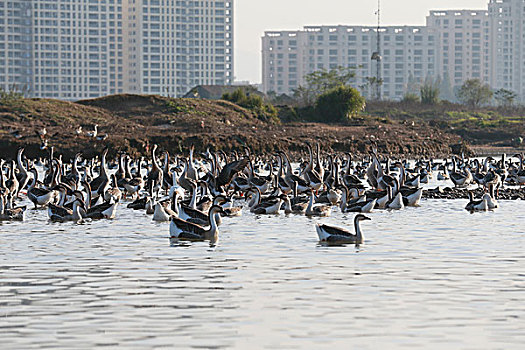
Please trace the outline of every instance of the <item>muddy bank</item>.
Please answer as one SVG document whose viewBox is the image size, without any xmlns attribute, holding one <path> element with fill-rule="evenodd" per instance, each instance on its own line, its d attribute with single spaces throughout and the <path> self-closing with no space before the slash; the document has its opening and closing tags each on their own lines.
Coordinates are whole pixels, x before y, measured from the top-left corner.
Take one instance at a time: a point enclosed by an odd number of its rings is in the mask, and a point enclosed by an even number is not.
<svg viewBox="0 0 525 350">
<path fill-rule="evenodd" d="M 465 188 L 443 187 L 445 188 L 439 187 L 423 191 L 423 198 L 432 199 L 469 199 L 469 191 Z M 525 200 L 525 188 L 504 188 L 497 191 L 497 199 L 506 200 Z M 481 198 L 485 192 L 482 188 L 478 188 L 471 191 L 477 199 Z"/>
<path fill-rule="evenodd" d="M 283 149 L 293 152 L 305 152 L 305 141 L 319 142 L 324 152 L 351 152 L 358 155 L 367 153 L 371 141 L 377 142 L 380 153 L 409 157 L 428 156 L 441 156 L 470 150 L 463 144 L 460 136 L 422 122 L 413 124 L 407 122 L 371 117 L 362 117 L 343 125 L 333 125 L 301 122 L 274 124 L 259 120 L 250 111 L 228 102 L 192 99 L 173 99 L 157 96 L 133 95 L 116 95 L 74 103 L 44 99 L 24 99 L 0 105 L 0 151 L 3 157 L 13 158 L 18 147 L 25 147 L 27 155 L 32 157 L 43 156 L 46 152 L 40 149 L 42 140 L 36 133 L 44 127 L 47 132 L 46 139 L 49 147 L 53 146 L 67 158 L 81 151 L 86 157 L 98 154 L 105 147 L 110 147 L 110 154 L 125 152 L 134 155 L 145 155 L 153 143 L 159 144 L 160 148 L 175 153 L 185 153 L 192 143 L 198 151 L 222 149 L 227 151 L 241 150 L 246 146 L 259 153 L 268 153 Z M 96 123 L 99 127 L 98 138 L 88 137 L 86 131 L 91 131 Z M 83 132 L 77 136 L 76 131 L 81 125 Z"/>
</svg>

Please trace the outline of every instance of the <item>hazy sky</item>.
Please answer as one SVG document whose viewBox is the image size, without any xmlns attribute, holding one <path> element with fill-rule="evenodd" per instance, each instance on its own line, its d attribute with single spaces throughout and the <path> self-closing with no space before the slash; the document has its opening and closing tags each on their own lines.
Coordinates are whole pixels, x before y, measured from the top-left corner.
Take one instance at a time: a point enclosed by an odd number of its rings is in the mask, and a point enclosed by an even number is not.
<svg viewBox="0 0 525 350">
<path fill-rule="evenodd" d="M 235 0 L 235 72 L 236 80 L 248 80 L 252 82 L 261 82 L 261 38 L 264 32 L 270 30 L 297 30 L 306 25 L 332 25 L 336 24 L 349 25 L 373 25 L 378 22 L 375 13 L 377 6 L 377 0 Z M 381 16 L 383 25 L 424 25 L 426 17 L 431 9 L 487 9 L 488 0 L 381 0 L 382 11 Z"/>
</svg>

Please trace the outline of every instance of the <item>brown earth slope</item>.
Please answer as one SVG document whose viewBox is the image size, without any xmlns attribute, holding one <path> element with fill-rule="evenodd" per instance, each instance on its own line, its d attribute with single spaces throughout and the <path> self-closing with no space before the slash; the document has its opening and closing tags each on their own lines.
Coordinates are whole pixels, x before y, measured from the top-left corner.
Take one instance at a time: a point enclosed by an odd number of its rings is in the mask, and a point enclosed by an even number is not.
<svg viewBox="0 0 525 350">
<path fill-rule="evenodd" d="M 163 149 L 176 153 L 185 152 L 192 143 L 200 151 L 207 149 L 242 150 L 244 146 L 249 146 L 256 152 L 272 152 L 278 149 L 293 151 L 303 151 L 305 141 L 320 142 L 325 151 L 347 151 L 357 153 L 366 153 L 372 140 L 377 141 L 380 151 L 384 153 L 401 154 L 408 156 L 450 154 L 452 145 L 462 142 L 460 137 L 422 123 L 415 124 L 378 118 L 368 117 L 353 120 L 351 125 L 330 125 L 314 123 L 288 123 L 277 125 L 262 121 L 249 111 L 229 102 L 193 99 L 173 99 L 159 96 L 137 95 L 114 95 L 96 99 L 72 102 L 43 99 L 23 99 L 0 104 L 0 157 L 13 157 L 20 146 L 26 147 L 26 153 L 31 156 L 41 156 L 46 153 L 40 149 L 41 141 L 36 131 L 46 127 L 48 144 L 67 157 L 81 151 L 86 156 L 97 154 L 105 147 L 109 147 L 112 153 L 123 151 L 136 155 L 146 153 L 148 144 L 156 143 Z M 86 131 L 92 130 L 95 124 L 99 124 L 99 134 L 108 134 L 107 140 L 99 140 L 86 136 Z M 75 130 L 83 125 L 84 134 L 77 136 Z"/>
</svg>

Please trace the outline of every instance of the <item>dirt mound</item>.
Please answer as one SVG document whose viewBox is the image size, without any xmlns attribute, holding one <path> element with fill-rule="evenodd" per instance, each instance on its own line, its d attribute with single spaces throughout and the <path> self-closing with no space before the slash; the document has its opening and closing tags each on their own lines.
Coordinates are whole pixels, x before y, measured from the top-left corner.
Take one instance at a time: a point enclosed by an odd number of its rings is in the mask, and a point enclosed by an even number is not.
<svg viewBox="0 0 525 350">
<path fill-rule="evenodd" d="M 29 157 L 45 156 L 46 151 L 39 149 L 42 141 L 36 132 L 45 127 L 47 131 L 46 139 L 49 147 L 53 146 L 67 158 L 80 151 L 86 156 L 98 155 L 104 147 L 110 147 L 110 154 L 125 152 L 134 155 L 147 154 L 153 142 L 174 154 L 186 152 L 192 143 L 199 152 L 208 149 L 241 150 L 247 145 L 257 152 L 274 152 L 278 149 L 305 152 L 305 141 L 320 143 L 324 151 L 367 153 L 371 141 L 377 142 L 381 153 L 414 155 L 434 155 L 451 153 L 450 145 L 460 143 L 459 136 L 446 133 L 425 123 L 410 125 L 378 118 L 368 117 L 354 120 L 351 125 L 329 125 L 317 123 L 294 123 L 272 124 L 260 120 L 248 110 L 226 101 L 191 99 L 175 99 L 158 96 L 125 94 L 80 101 L 76 103 L 43 99 L 23 99 L 0 105 L 0 151 L 3 157 L 15 157 L 17 147 L 24 146 Z M 98 125 L 99 137 L 89 137 L 87 131 L 93 130 L 94 124 Z M 77 130 L 81 125 L 83 133 L 77 134 Z"/>
<path fill-rule="evenodd" d="M 117 113 L 123 115 L 132 112 L 136 114 L 157 112 L 161 109 L 165 108 L 169 99 L 154 95 L 121 94 L 122 95 L 113 95 L 87 100 L 81 100 L 76 103 L 78 104 L 100 108 L 101 108 L 113 113 Z"/>
</svg>

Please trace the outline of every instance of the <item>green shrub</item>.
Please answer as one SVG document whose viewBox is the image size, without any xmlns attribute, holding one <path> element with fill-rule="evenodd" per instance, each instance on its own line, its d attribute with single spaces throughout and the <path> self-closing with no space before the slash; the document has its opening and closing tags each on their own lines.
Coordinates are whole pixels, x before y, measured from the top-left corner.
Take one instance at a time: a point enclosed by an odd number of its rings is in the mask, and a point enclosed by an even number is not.
<svg viewBox="0 0 525 350">
<path fill-rule="evenodd" d="M 424 104 L 429 105 L 434 105 L 438 103 L 439 101 L 439 97 L 440 91 L 438 85 L 430 82 L 428 82 L 421 86 L 420 91 L 421 102 Z"/>
<path fill-rule="evenodd" d="M 420 99 L 418 95 L 413 93 L 408 92 L 402 97 L 404 98 L 400 101 L 403 103 L 408 104 L 412 104 L 419 103 L 420 101 Z"/>
<path fill-rule="evenodd" d="M 279 123 L 278 113 L 274 106 L 270 103 L 266 103 L 262 97 L 258 95 L 254 94 L 247 95 L 243 89 L 240 88 L 231 93 L 227 93 L 223 94 L 222 99 L 229 101 L 247 109 L 255 113 L 258 119 L 275 123 Z"/>
<path fill-rule="evenodd" d="M 7 90 L 4 89 L 0 87 L 0 103 L 5 104 L 10 104 L 14 102 L 22 100 L 24 96 L 23 92 L 19 91 L 15 88 L 11 88 Z"/>
<path fill-rule="evenodd" d="M 358 114 L 360 112 L 365 108 L 365 99 L 361 95 L 358 90 L 348 86 L 341 85 L 332 89 L 331 89 L 320 95 L 317 99 L 315 107 L 316 112 L 320 120 L 327 122 L 339 122 L 347 120 Z"/>
</svg>

